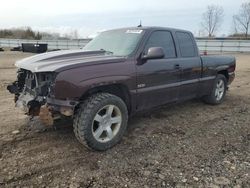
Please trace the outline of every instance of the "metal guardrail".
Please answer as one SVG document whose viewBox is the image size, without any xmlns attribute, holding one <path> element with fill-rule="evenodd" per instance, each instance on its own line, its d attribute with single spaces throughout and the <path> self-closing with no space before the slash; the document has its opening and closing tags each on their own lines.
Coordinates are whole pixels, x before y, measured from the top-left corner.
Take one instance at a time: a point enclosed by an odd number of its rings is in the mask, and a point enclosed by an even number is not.
<svg viewBox="0 0 250 188">
<path fill-rule="evenodd" d="M 85 46 L 91 39 L 72 40 L 34 40 L 16 39 L 1 39 L 0 37 L 0 47 L 8 47 L 10 48 L 17 47 L 21 46 L 22 43 L 36 43 L 41 44 L 45 43 L 48 44 L 48 49 L 50 50 L 59 49 L 63 50 L 64 49 L 79 49 Z"/>
<path fill-rule="evenodd" d="M 200 51 L 202 52 L 206 51 L 208 52 L 212 51 L 213 52 L 250 52 L 250 40 L 211 40 L 197 39 L 197 43 Z M 7 47 L 11 48 L 21 46 L 22 43 L 46 43 L 48 44 L 48 48 L 49 50 L 60 49 L 79 49 L 85 46 L 91 39 L 71 40 L 33 40 L 13 39 L 0 39 L 0 47 Z"/>
<path fill-rule="evenodd" d="M 250 52 L 250 40 L 197 40 L 197 44 L 199 48 L 199 50 L 203 52 L 205 51 L 210 52 L 210 51 L 217 52 Z"/>
</svg>

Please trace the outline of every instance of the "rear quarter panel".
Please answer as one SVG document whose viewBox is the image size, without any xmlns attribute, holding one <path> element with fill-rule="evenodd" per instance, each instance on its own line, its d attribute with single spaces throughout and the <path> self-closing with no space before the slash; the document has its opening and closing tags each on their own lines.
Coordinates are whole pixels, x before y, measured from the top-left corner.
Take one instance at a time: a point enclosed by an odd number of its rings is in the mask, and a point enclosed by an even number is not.
<svg viewBox="0 0 250 188">
<path fill-rule="evenodd" d="M 203 77 L 212 76 L 216 76 L 217 72 L 222 70 L 226 70 L 231 66 L 235 65 L 236 61 L 235 57 L 231 56 L 201 56 L 202 61 L 203 65 Z"/>
<path fill-rule="evenodd" d="M 228 70 L 231 66 L 235 65 L 236 61 L 235 57 L 231 56 L 201 56 L 203 71 L 202 69 L 201 85 L 200 87 L 201 95 L 205 95 L 211 93 L 214 81 L 214 80 L 219 71 Z"/>
</svg>

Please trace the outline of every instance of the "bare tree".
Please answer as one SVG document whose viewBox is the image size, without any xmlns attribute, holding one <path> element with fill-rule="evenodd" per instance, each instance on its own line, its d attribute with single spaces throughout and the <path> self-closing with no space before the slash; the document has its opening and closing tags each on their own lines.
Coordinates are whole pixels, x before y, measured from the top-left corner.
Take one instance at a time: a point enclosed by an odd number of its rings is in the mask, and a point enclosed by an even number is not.
<svg viewBox="0 0 250 188">
<path fill-rule="evenodd" d="M 236 34 L 238 34 L 239 33 L 238 28 L 238 26 L 239 28 L 238 23 L 234 17 L 233 18 L 233 35 Z"/>
<path fill-rule="evenodd" d="M 215 36 L 214 35 L 217 30 L 218 30 L 221 25 L 223 21 L 224 11 L 222 7 L 220 6 L 213 5 L 209 5 L 207 8 L 206 12 L 203 13 L 202 18 L 203 19 L 201 23 L 202 28 L 207 32 L 209 37 Z"/>
<path fill-rule="evenodd" d="M 77 29 L 73 30 L 73 29 L 69 31 L 69 32 L 64 34 L 63 37 L 68 39 L 72 39 L 70 40 L 74 39 L 78 39 L 79 38 L 78 31 Z"/>
<path fill-rule="evenodd" d="M 246 3 L 243 3 L 241 6 L 239 13 L 236 15 L 234 15 L 233 19 L 235 23 L 235 27 L 237 27 L 237 32 L 239 31 L 243 33 L 244 33 L 245 37 L 247 38 L 249 34 L 250 20 L 250 2 Z"/>
<path fill-rule="evenodd" d="M 78 30 L 75 29 L 72 34 L 73 35 L 73 39 L 78 39 L 79 37 Z"/>
</svg>

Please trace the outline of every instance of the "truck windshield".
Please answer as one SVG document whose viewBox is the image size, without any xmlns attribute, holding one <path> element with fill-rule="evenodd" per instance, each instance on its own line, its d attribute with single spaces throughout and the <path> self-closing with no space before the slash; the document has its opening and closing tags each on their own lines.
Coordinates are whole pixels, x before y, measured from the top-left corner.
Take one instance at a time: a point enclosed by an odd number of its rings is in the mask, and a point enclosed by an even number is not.
<svg viewBox="0 0 250 188">
<path fill-rule="evenodd" d="M 111 54 L 118 56 L 127 56 L 131 54 L 135 49 L 138 43 L 143 35 L 144 31 L 139 29 L 123 29 L 121 30 L 115 30 L 103 32 L 87 44 L 83 49 L 83 50 L 88 51 L 103 50 Z"/>
</svg>

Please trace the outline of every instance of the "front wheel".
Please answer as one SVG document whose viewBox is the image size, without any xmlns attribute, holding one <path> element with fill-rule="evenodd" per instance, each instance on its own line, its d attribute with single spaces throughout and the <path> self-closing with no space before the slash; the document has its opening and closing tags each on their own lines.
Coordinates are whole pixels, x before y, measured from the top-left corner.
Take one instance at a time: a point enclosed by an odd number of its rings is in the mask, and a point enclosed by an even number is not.
<svg viewBox="0 0 250 188">
<path fill-rule="evenodd" d="M 123 101 L 123 100 L 116 96 L 108 93 L 99 93 L 90 97 L 81 105 L 79 110 L 76 112 L 73 125 L 74 125 L 74 131 L 77 138 L 80 142 L 95 150 L 103 151 L 108 149 L 112 147 L 120 141 L 127 127 L 128 115 L 126 104 Z"/>
<path fill-rule="evenodd" d="M 215 105 L 220 104 L 223 102 L 226 94 L 227 86 L 227 81 L 224 75 L 218 74 L 220 75 L 217 75 L 216 79 L 215 79 L 212 91 L 210 95 L 204 97 L 204 101 L 209 104 Z"/>
</svg>

